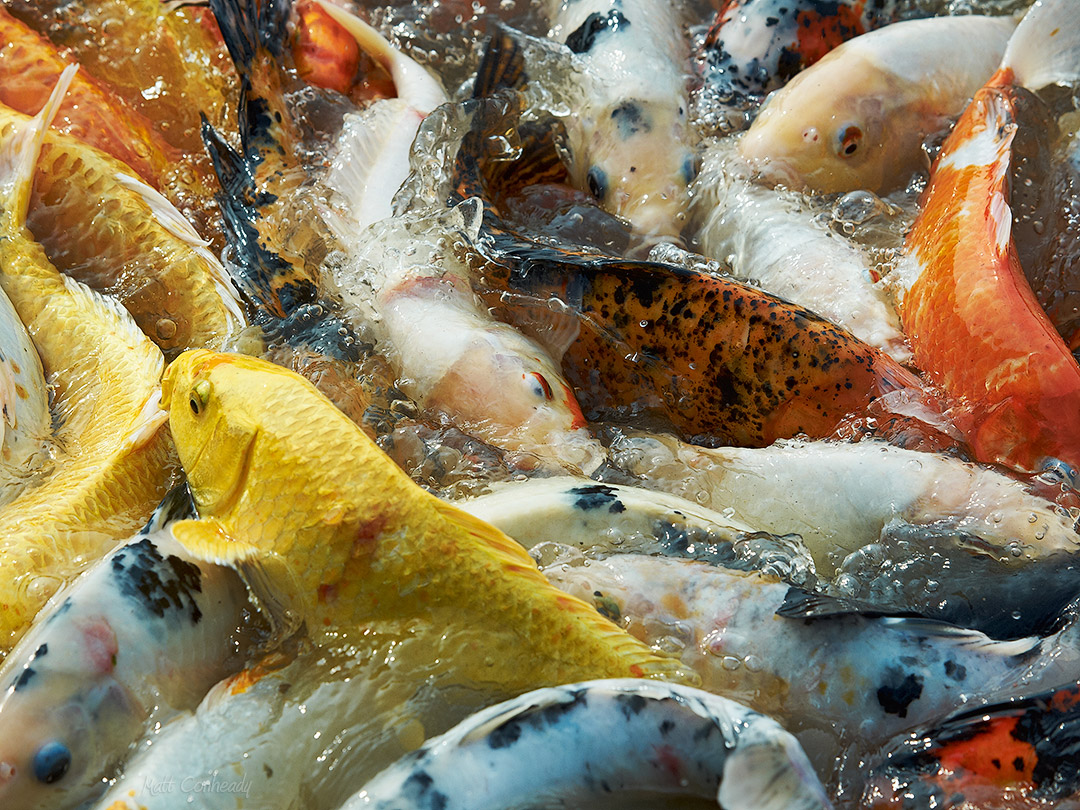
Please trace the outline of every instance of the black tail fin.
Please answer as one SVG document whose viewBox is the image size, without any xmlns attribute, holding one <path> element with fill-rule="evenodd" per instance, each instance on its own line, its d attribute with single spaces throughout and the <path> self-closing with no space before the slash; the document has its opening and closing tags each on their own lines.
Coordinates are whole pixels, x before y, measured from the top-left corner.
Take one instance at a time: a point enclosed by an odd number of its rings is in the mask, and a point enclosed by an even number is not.
<svg viewBox="0 0 1080 810">
<path fill-rule="evenodd" d="M 287 38 L 286 24 L 291 12 L 291 0 L 209 0 L 209 4 L 221 31 L 223 40 L 238 72 L 241 76 L 250 74 L 255 57 L 261 46 L 276 60 L 282 56 Z"/>
</svg>

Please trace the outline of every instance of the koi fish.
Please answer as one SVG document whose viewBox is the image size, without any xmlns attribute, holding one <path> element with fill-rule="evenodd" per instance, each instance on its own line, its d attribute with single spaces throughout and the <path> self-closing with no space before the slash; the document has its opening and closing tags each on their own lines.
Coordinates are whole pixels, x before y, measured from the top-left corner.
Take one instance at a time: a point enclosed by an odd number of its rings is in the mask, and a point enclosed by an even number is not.
<svg viewBox="0 0 1080 810">
<path fill-rule="evenodd" d="M 390 217 L 393 195 L 409 175 L 409 153 L 421 121 L 435 108 L 449 100 L 439 81 L 407 56 L 396 49 L 368 24 L 325 0 L 316 0 L 326 13 L 353 35 L 359 47 L 372 55 L 393 78 L 398 94 L 396 98 L 379 100 L 359 113 L 346 115 L 342 131 L 335 144 L 333 161 L 324 182 L 337 193 L 339 201 L 347 210 L 350 225 L 361 228 Z"/>
<path fill-rule="evenodd" d="M 904 186 L 913 173 L 926 164 L 920 147 L 925 136 L 942 129 L 995 70 L 1014 26 L 1011 18 L 964 16 L 903 21 L 859 36 L 839 46 L 770 96 L 739 144 L 739 152 L 759 170 L 764 181 L 824 194 L 863 189 L 884 193 Z"/>
<path fill-rule="evenodd" d="M 48 472 L 52 465 L 52 417 L 49 407 L 49 392 L 38 352 L 16 310 L 0 287 L 0 426 L 0 506 L 14 500 L 25 487 Z"/>
<path fill-rule="evenodd" d="M 819 60 L 835 47 L 852 38 L 893 22 L 897 12 L 897 0 L 839 0 L 726 0 L 721 6 L 702 46 L 704 60 L 702 93 L 735 110 L 751 105 L 753 101 L 782 86 L 795 75 Z"/>
<path fill-rule="evenodd" d="M 81 71 L 76 77 L 54 125 L 55 130 L 69 134 L 111 155 L 126 165 L 143 180 L 160 189 L 162 176 L 182 156 L 142 116 L 129 108 L 107 88 L 96 82 Z M 27 115 L 33 114 L 43 106 L 60 73 L 68 63 L 48 40 L 8 13 L 6 9 L 0 8 L 0 85 L 0 103 Z"/>
<path fill-rule="evenodd" d="M 377 775 L 340 810 L 418 810 L 435 805 L 451 810 L 491 810 L 516 806 L 542 795 L 547 803 L 573 805 L 641 791 L 712 799 L 729 810 L 807 810 L 832 807 L 797 741 L 777 723 L 728 699 L 683 686 L 614 679 L 580 683 L 534 691 L 479 712 Z"/>
<path fill-rule="evenodd" d="M 1059 688 L 1005 700 L 997 704 L 957 713 L 929 733 L 903 740 L 888 753 L 867 779 L 860 806 L 882 810 L 889 808 L 909 810 L 931 806 L 949 810 L 972 807 L 988 810 L 1034 810 L 1045 807 L 1073 807 L 1080 798 L 1080 784 L 1074 756 L 1078 740 L 1077 705 L 1080 700 L 1080 681 Z"/>
<path fill-rule="evenodd" d="M 382 628 L 392 633 L 413 622 L 430 622 L 442 636 L 430 639 L 430 657 L 448 661 L 464 680 L 526 689 L 586 677 L 646 676 L 693 681 L 695 675 L 669 659 L 652 654 L 576 600 L 567 601 L 546 583 L 525 551 L 501 532 L 420 489 L 355 425 L 300 376 L 256 358 L 194 350 L 172 362 L 162 382 L 162 402 L 170 411 L 170 426 L 201 520 L 175 522 L 172 533 L 198 559 L 233 565 L 241 570 L 280 629 L 304 620 L 314 642 L 329 638 L 363 646 L 365 633 Z M 488 652 L 460 648 L 465 637 Z M 338 448 L 331 461 L 325 448 Z M 446 628 L 462 628 L 461 634 L 447 633 Z"/>
<path fill-rule="evenodd" d="M 1020 267 L 1011 233 L 1012 214 L 1008 200 L 1008 173 L 1015 130 L 1014 86 L 1037 89 L 1051 83 L 1080 77 L 1080 21 L 1063 2 L 1040 2 L 1033 5 L 1011 39 L 998 71 L 977 93 L 945 143 L 932 172 L 923 207 L 907 237 L 902 258 L 895 273 L 902 322 L 919 366 L 958 403 L 956 421 L 978 458 L 1024 471 L 1036 471 L 1051 457 L 1080 470 L 1080 367 L 1036 301 Z"/>
<path fill-rule="evenodd" d="M 368 323 L 378 343 L 397 371 L 400 389 L 421 406 L 446 414 L 459 428 L 487 442 L 514 452 L 528 453 L 591 473 L 603 459 L 603 449 L 589 433 L 571 387 L 564 381 L 555 356 L 508 325 L 495 320 L 471 290 L 469 270 L 456 255 L 462 250 L 460 232 L 477 234 L 480 209 L 476 203 L 467 201 L 448 211 L 410 213 L 377 223 L 365 232 L 350 236 L 348 223 L 340 224 L 339 239 L 348 246 L 352 266 L 334 271 L 344 303 Z"/>
<path fill-rule="evenodd" d="M 688 186 L 695 172 L 687 119 L 689 103 L 686 81 L 688 54 L 674 5 L 646 0 L 588 0 L 584 2 L 552 2 L 548 3 L 551 28 L 548 35 L 575 53 L 571 75 L 574 114 L 566 118 L 571 179 L 576 188 L 589 191 L 606 210 L 626 218 L 647 240 L 678 239 L 685 222 L 689 201 Z"/>
<path fill-rule="evenodd" d="M 207 691 L 223 677 L 240 668 L 236 631 L 243 623 L 242 610 L 247 601 L 242 583 L 231 569 L 186 560 L 165 526 L 169 520 L 191 516 L 185 496 L 170 495 L 142 532 L 101 559 L 53 597 L 0 669 L 0 799 L 9 810 L 36 808 L 59 810 L 83 805 L 98 790 L 149 723 L 164 722 L 176 712 L 194 709 Z"/>
<path fill-rule="evenodd" d="M 842 575 L 849 596 L 859 584 L 865 597 L 896 610 L 909 610 L 978 628 L 998 638 L 1046 632 L 1064 605 L 1076 597 L 1078 579 L 1072 563 L 1080 541 L 1072 513 L 1027 491 L 1021 483 L 994 470 L 939 454 L 906 450 L 868 439 L 857 443 L 785 440 L 764 448 L 699 448 L 662 435 L 628 434 L 611 442 L 611 462 L 665 490 L 716 510 L 732 509 L 734 518 L 775 535 L 799 534 L 811 554 L 817 574 L 828 582 Z M 948 559 L 950 578 L 939 574 Z"/>
<path fill-rule="evenodd" d="M 726 261 L 736 278 L 755 280 L 764 290 L 808 309 L 837 324 L 902 363 L 910 362 L 911 352 L 900 329 L 898 316 L 883 288 L 871 279 L 870 260 L 859 247 L 820 226 L 795 193 L 777 193 L 750 182 L 747 171 L 733 157 L 731 139 L 724 139 L 705 153 L 702 169 L 693 186 L 692 217 L 699 223 L 697 238 L 705 255 Z"/>
<path fill-rule="evenodd" d="M 46 107 L 34 119 L 8 118 L 0 125 L 0 223 L 4 249 L 0 255 L 0 283 L 35 343 L 47 378 L 55 387 L 55 413 L 62 426 L 55 440 L 65 451 L 49 477 L 0 510 L 0 565 L 6 574 L 0 581 L 0 649 L 6 651 L 21 636 L 32 618 L 59 586 L 119 539 L 130 535 L 142 525 L 164 494 L 170 473 L 168 434 L 162 429 L 166 415 L 158 406 L 163 357 L 123 308 L 58 272 L 24 225 L 32 176 L 48 124 L 57 109 L 76 68 L 66 68 Z"/>
<path fill-rule="evenodd" d="M 921 618 L 899 618 L 850 614 L 814 619 L 788 618 L 784 609 L 803 600 L 828 600 L 794 588 L 770 575 L 711 566 L 701 562 L 622 553 L 603 560 L 588 560 L 581 566 L 559 565 L 543 569 L 550 580 L 577 597 L 593 599 L 599 610 L 648 644 L 679 650 L 682 660 L 702 675 L 704 688 L 743 702 L 776 719 L 803 740 L 818 771 L 831 776 L 844 750 L 871 751 L 903 731 L 923 727 L 972 701 L 1006 695 L 1027 684 L 1054 683 L 1071 664 L 1054 660 L 1053 651 L 1075 642 L 1075 631 L 1067 628 L 1058 638 L 996 641 L 981 633 Z"/>
</svg>

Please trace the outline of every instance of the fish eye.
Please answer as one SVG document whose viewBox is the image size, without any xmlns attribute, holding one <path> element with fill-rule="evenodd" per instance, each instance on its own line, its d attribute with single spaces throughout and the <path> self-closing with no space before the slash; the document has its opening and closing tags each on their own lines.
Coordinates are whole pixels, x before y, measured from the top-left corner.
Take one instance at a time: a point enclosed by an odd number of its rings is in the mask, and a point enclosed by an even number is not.
<svg viewBox="0 0 1080 810">
<path fill-rule="evenodd" d="M 553 392 L 551 386 L 543 375 L 538 372 L 532 372 L 531 376 L 535 379 L 536 385 L 533 392 L 542 397 L 550 402 L 553 398 Z"/>
<path fill-rule="evenodd" d="M 863 135 L 862 129 L 853 124 L 848 124 L 840 128 L 837 133 L 837 154 L 842 157 L 851 157 L 858 151 Z"/>
<path fill-rule="evenodd" d="M 602 170 L 596 167 L 592 167 L 587 174 L 587 182 L 590 192 L 597 200 L 602 201 L 606 195 L 607 191 L 607 182 L 606 173 Z"/>
<path fill-rule="evenodd" d="M 191 392 L 189 403 L 192 411 L 195 415 L 199 415 L 209 400 L 211 387 L 209 381 L 203 380 L 196 384 Z"/>
<path fill-rule="evenodd" d="M 38 749 L 33 758 L 32 765 L 35 778 L 43 784 L 52 784 L 60 780 L 68 771 L 71 764 L 71 753 L 67 746 L 60 742 L 55 740 L 46 743 Z"/>
</svg>

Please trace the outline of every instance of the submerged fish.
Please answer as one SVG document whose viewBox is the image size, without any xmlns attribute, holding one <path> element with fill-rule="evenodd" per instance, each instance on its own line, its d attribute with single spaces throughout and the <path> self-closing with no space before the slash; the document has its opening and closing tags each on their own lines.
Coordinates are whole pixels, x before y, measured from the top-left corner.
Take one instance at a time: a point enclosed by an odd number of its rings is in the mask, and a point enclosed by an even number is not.
<svg viewBox="0 0 1080 810">
<path fill-rule="evenodd" d="M 244 573 L 267 609 L 283 626 L 304 620 L 314 640 L 333 638 L 363 646 L 365 633 L 380 628 L 392 634 L 418 622 L 429 623 L 441 637 L 431 639 L 431 656 L 445 660 L 464 681 L 520 690 L 583 677 L 638 676 L 693 680 L 693 675 L 674 662 L 652 654 L 576 600 L 567 601 L 546 583 L 525 551 L 501 532 L 435 497 L 413 484 L 362 432 L 300 376 L 269 363 L 244 356 L 192 351 L 172 362 L 163 380 L 163 404 L 170 409 L 170 424 L 201 520 L 174 523 L 173 535 L 198 558 L 235 565 Z"/>
<path fill-rule="evenodd" d="M 23 633 L 35 614 L 60 585 L 119 539 L 130 535 L 142 525 L 164 494 L 170 473 L 168 433 L 163 427 L 167 415 L 158 407 L 163 359 L 160 351 L 142 332 L 124 309 L 57 271 L 24 225 L 33 171 L 47 127 L 76 68 L 67 68 L 47 105 L 35 119 L 7 119 L 0 126 L 0 224 L 4 248 L 0 255 L 0 282 L 36 344 L 45 374 L 55 389 L 55 411 L 61 426 L 56 439 L 63 452 L 51 476 L 0 510 L 0 563 L 6 575 L 0 581 L 0 650 L 6 651 Z"/>
<path fill-rule="evenodd" d="M 606 210 L 628 219 L 646 239 L 677 239 L 685 223 L 689 197 L 687 188 L 695 172 L 688 118 L 689 102 L 687 89 L 688 55 L 676 6 L 661 0 L 552 0 L 548 4 L 551 37 L 565 44 L 575 55 L 568 81 L 575 85 L 571 93 L 573 113 L 566 118 L 571 179 L 576 187 L 589 191 Z"/>
<path fill-rule="evenodd" d="M 107 555 L 54 596 L 0 668 L 0 799 L 7 810 L 61 810 L 82 805 L 98 791 L 150 723 L 167 721 L 176 712 L 193 709 L 212 685 L 241 665 L 235 636 L 247 601 L 243 585 L 232 570 L 187 560 L 164 524 L 190 510 L 165 503 L 144 531 Z"/>
<path fill-rule="evenodd" d="M 578 597 L 592 597 L 598 608 L 648 644 L 679 650 L 682 660 L 701 674 L 704 686 L 776 718 L 802 739 L 815 765 L 827 776 L 846 748 L 863 755 L 906 730 L 921 728 L 971 702 L 1008 694 L 1025 685 L 1055 683 L 1074 666 L 1075 628 L 1066 628 L 1058 638 L 994 641 L 981 633 L 930 620 L 847 614 L 809 620 L 785 616 L 790 603 L 825 599 L 793 588 L 773 576 L 712 566 L 704 563 L 625 553 L 578 566 L 556 565 L 543 569 L 551 581 Z"/>
<path fill-rule="evenodd" d="M 496 446 L 591 472 L 603 460 L 604 450 L 589 433 L 574 394 L 559 370 L 558 357 L 505 323 L 495 320 L 471 288 L 469 268 L 460 254 L 465 251 L 470 230 L 474 239 L 479 226 L 480 206 L 467 200 L 450 210 L 413 212 L 377 223 L 359 234 L 350 234 L 348 225 L 342 222 L 340 238 L 349 251 L 352 266 L 334 272 L 344 303 L 370 327 L 381 350 L 396 368 L 400 388 L 422 407 L 441 412 L 462 430 Z"/>
<path fill-rule="evenodd" d="M 729 810 L 809 810 L 831 806 L 805 755 L 792 736 L 772 720 L 727 699 L 690 687 L 626 680 L 599 680 L 534 691 L 477 713 L 392 766 L 367 783 L 341 810 L 416 810 L 436 806 L 450 810 L 500 810 L 533 802 L 541 796 L 548 805 L 572 806 L 638 791 L 706 798 Z"/>
<path fill-rule="evenodd" d="M 869 256 L 856 245 L 820 225 L 795 192 L 778 193 L 751 182 L 747 171 L 731 153 L 731 138 L 713 145 L 705 154 L 702 169 L 694 185 L 693 217 L 699 224 L 696 237 L 705 255 L 726 261 L 735 276 L 757 282 L 764 290 L 808 309 L 837 324 L 902 363 L 910 361 L 911 353 L 899 326 L 899 318 L 884 289 L 871 278 Z"/>
<path fill-rule="evenodd" d="M 1017 29 L 995 76 L 977 93 L 946 142 L 932 172 L 923 207 L 907 237 L 903 257 L 894 275 L 900 297 L 900 314 L 917 362 L 957 403 L 955 420 L 979 459 L 1025 471 L 1036 471 L 1052 458 L 1080 470 L 1080 367 L 1038 304 L 1020 266 L 1012 236 L 1012 213 L 1008 199 L 1008 172 L 1015 133 L 1014 86 L 1037 89 L 1053 82 L 1080 78 L 1080 19 L 1069 2 L 1036 2 Z"/>
<path fill-rule="evenodd" d="M 725 106 L 737 109 L 751 104 L 754 99 L 780 87 L 805 68 L 813 64 L 846 40 L 891 23 L 896 17 L 898 0 L 740 0 L 724 0 L 704 42 L 703 92 Z"/>
<path fill-rule="evenodd" d="M 920 145 L 927 135 L 942 129 L 995 70 L 1015 23 L 1009 18 L 964 16 L 905 21 L 859 36 L 840 46 L 769 97 L 739 145 L 740 153 L 759 167 L 765 180 L 824 194 L 863 189 L 883 193 L 903 187 L 914 172 L 926 165 Z"/>
<path fill-rule="evenodd" d="M 859 806 L 879 810 L 918 810 L 925 807 L 959 810 L 976 807 L 982 810 L 1031 810 L 1075 807 L 1080 799 L 1080 775 L 1076 763 L 1076 751 L 1080 738 L 1078 707 L 1080 703 L 1080 681 L 1044 692 L 1014 697 L 991 706 L 960 712 L 928 733 L 905 739 L 892 749 L 867 777 Z"/>
</svg>

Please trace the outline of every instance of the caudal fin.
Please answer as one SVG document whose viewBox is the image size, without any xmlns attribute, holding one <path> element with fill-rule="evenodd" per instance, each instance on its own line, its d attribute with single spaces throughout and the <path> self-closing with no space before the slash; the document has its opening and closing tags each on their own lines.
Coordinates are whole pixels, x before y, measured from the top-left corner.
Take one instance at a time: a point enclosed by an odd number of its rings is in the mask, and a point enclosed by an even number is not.
<svg viewBox="0 0 1080 810">
<path fill-rule="evenodd" d="M 1007 45 L 1002 64 L 1003 68 L 1012 68 L 1016 83 L 1034 91 L 1054 83 L 1069 83 L 1080 80 L 1080 10 L 1074 0 L 1039 0 L 1029 10 L 1014 32 Z"/>
<path fill-rule="evenodd" d="M 0 150 L 0 213 L 19 229 L 25 224 L 29 201 L 32 178 L 45 136 L 57 112 L 78 69 L 78 65 L 72 64 L 63 70 L 49 98 L 37 115 L 18 126 L 17 131 Z"/>
</svg>

